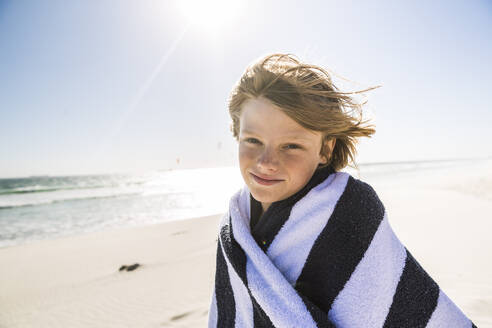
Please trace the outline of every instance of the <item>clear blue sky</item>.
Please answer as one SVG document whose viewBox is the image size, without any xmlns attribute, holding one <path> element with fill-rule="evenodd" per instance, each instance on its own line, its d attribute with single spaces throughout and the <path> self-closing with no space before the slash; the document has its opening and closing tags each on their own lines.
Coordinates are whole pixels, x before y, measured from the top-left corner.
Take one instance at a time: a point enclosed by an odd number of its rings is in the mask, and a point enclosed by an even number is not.
<svg viewBox="0 0 492 328">
<path fill-rule="evenodd" d="M 236 164 L 236 144 L 230 133 L 226 102 L 230 90 L 248 64 L 260 56 L 274 52 L 290 52 L 309 62 L 321 65 L 359 83 L 353 89 L 381 85 L 379 89 L 368 93 L 367 113 L 376 120 L 377 131 L 374 137 L 360 143 L 358 162 L 371 162 L 492 156 L 492 111 L 490 97 L 492 82 L 492 4 L 488 1 L 245 1 L 239 1 L 239 8 L 230 8 L 217 1 L 209 1 L 210 8 L 200 8 L 201 3 L 170 1 L 0 1 L 0 177 L 120 172 L 175 168 L 226 166 Z"/>
</svg>

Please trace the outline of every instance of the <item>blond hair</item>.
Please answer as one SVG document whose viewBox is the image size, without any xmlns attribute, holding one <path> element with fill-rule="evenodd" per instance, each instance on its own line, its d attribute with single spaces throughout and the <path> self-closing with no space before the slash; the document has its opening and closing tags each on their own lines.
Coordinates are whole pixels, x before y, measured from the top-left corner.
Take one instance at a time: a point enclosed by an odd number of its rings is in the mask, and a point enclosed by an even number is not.
<svg viewBox="0 0 492 328">
<path fill-rule="evenodd" d="M 293 54 L 271 54 L 261 59 L 249 66 L 231 92 L 228 105 L 232 123 L 231 129 L 234 137 L 238 140 L 240 127 L 240 118 L 242 106 L 246 100 L 263 97 L 279 108 L 292 119 L 305 128 L 323 133 L 323 140 L 337 139 L 330 157 L 323 146 L 320 152 L 329 161 L 323 166 L 330 165 L 337 171 L 349 165 L 357 168 L 355 161 L 357 137 L 369 137 L 375 133 L 374 126 L 369 124 L 367 120 L 362 120 L 362 103 L 355 101 L 350 95 L 374 89 L 375 87 L 353 92 L 340 92 L 333 83 L 329 73 L 321 67 L 300 62 Z"/>
</svg>

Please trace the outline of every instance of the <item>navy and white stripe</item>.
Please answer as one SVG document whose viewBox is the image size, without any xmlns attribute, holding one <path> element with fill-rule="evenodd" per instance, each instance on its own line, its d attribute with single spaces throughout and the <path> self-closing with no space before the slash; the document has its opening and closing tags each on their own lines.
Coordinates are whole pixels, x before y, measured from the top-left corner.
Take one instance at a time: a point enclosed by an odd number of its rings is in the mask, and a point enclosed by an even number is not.
<svg viewBox="0 0 492 328">
<path fill-rule="evenodd" d="M 352 177 L 346 173 L 338 172 L 329 174 L 323 181 L 313 186 L 287 208 L 270 209 L 268 220 L 272 222 L 271 235 L 265 234 L 265 246 L 254 239 L 250 227 L 250 192 L 246 186 L 232 197 L 229 210 L 220 223 L 220 233 L 218 241 L 215 286 L 209 313 L 209 327 L 373 327 L 475 327 L 472 323 L 444 293 L 402 244 L 391 229 L 384 207 L 374 191 L 369 185 Z"/>
</svg>

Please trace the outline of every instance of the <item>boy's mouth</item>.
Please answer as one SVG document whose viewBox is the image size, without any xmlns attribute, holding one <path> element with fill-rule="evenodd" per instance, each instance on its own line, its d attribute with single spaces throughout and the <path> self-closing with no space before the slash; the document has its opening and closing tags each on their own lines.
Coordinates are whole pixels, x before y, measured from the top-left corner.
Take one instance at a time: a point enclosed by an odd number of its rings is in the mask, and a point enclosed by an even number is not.
<svg viewBox="0 0 492 328">
<path fill-rule="evenodd" d="M 284 180 L 275 179 L 273 179 L 263 178 L 258 176 L 252 173 L 250 173 L 254 180 L 258 183 L 264 185 L 272 185 L 280 182 Z"/>
</svg>

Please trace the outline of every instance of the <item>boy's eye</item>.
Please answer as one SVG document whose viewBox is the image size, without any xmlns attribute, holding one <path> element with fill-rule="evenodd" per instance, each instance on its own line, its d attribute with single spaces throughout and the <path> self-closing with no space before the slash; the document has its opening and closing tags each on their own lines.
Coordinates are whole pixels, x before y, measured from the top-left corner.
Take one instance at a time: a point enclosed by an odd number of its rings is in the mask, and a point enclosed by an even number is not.
<svg viewBox="0 0 492 328">
<path fill-rule="evenodd" d="M 302 147 L 296 144 L 288 144 L 283 148 L 288 149 L 299 149 Z"/>
<path fill-rule="evenodd" d="M 258 139 L 254 138 L 247 138 L 244 140 L 248 143 L 254 144 L 258 144 L 261 142 Z"/>
</svg>

